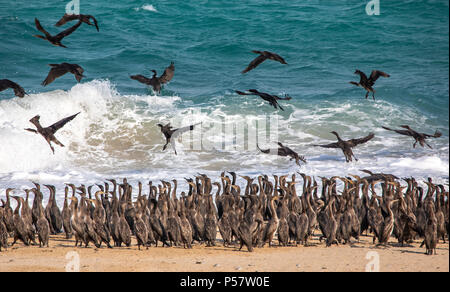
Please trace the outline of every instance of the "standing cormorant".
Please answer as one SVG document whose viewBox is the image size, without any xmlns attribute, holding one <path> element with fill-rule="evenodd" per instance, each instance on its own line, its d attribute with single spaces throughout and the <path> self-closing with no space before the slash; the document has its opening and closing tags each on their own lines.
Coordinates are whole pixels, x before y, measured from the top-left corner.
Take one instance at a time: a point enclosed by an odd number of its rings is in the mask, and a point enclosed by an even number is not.
<svg viewBox="0 0 450 292">
<path fill-rule="evenodd" d="M 15 96 L 22 98 L 26 95 L 25 91 L 21 86 L 14 82 L 7 79 L 1 79 L 0 82 L 0 92 L 10 88 L 14 90 Z"/>
<path fill-rule="evenodd" d="M 432 148 L 425 140 L 429 138 L 437 138 L 442 136 L 442 133 L 436 130 L 434 135 L 424 133 L 420 133 L 413 130 L 407 125 L 402 125 L 399 127 L 401 127 L 407 130 L 396 129 L 392 129 L 387 127 L 381 127 L 383 128 L 390 131 L 394 131 L 399 134 L 413 137 L 415 139 L 415 143 L 413 144 L 413 148 L 415 148 L 417 143 L 418 143 L 423 147 L 424 147 L 425 143 L 428 147 L 432 149 Z"/>
<path fill-rule="evenodd" d="M 354 155 L 352 149 L 354 147 L 360 144 L 366 143 L 367 142 L 372 139 L 375 135 L 373 133 L 369 133 L 369 135 L 365 137 L 357 139 L 353 139 L 345 141 L 341 139 L 338 133 L 334 131 L 330 132 L 335 135 L 337 137 L 338 141 L 338 142 L 325 145 L 312 145 L 315 146 L 326 148 L 340 148 L 343 152 L 345 156 L 346 160 L 346 162 L 351 162 L 352 160 L 352 156 L 357 162 L 358 160 Z"/>
<path fill-rule="evenodd" d="M 82 21 L 79 21 L 78 23 L 71 27 L 63 31 L 58 34 L 53 36 L 48 33 L 41 25 L 38 19 L 36 17 L 35 19 L 35 23 L 36 27 L 40 32 L 44 33 L 45 36 L 39 35 L 34 35 L 34 36 L 48 41 L 53 44 L 53 45 L 62 47 L 67 48 L 66 46 L 61 43 L 62 39 L 72 33 L 81 25 Z"/>
<path fill-rule="evenodd" d="M 244 69 L 241 73 L 243 74 L 255 68 L 263 62 L 268 59 L 280 62 L 282 64 L 287 64 L 285 60 L 280 56 L 278 54 L 267 51 L 261 51 L 253 50 L 252 52 L 260 55 L 250 62 L 246 69 Z"/>
<path fill-rule="evenodd" d="M 375 100 L 375 91 L 372 87 L 375 83 L 376 80 L 381 76 L 386 77 L 390 77 L 390 75 L 381 71 L 375 70 L 373 70 L 369 78 L 361 71 L 360 70 L 356 70 L 354 74 L 356 74 L 360 75 L 360 79 L 359 83 L 351 81 L 349 83 L 354 85 L 360 87 L 364 88 L 367 92 L 365 98 L 367 99 L 370 91 L 371 92 L 373 93 L 373 100 Z"/>
<path fill-rule="evenodd" d="M 37 115 L 31 119 L 30 120 L 31 123 L 35 125 L 37 130 L 31 129 L 29 128 L 25 129 L 25 130 L 38 134 L 42 135 L 49 145 L 54 155 L 54 149 L 50 142 L 52 142 L 62 147 L 64 147 L 64 146 L 61 142 L 57 140 L 54 134 L 67 123 L 74 119 L 80 112 L 76 114 L 65 118 L 59 121 L 48 127 L 43 128 L 40 123 L 39 121 L 41 116 Z"/>
</svg>

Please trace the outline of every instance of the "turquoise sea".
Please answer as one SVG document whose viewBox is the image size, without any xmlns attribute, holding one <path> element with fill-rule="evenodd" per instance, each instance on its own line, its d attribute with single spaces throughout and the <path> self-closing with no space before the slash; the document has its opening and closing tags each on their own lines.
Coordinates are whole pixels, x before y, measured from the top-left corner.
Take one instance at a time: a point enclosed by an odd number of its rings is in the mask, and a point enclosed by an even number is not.
<svg viewBox="0 0 450 292">
<path fill-rule="evenodd" d="M 236 171 L 240 174 L 283 173 L 298 171 L 317 176 L 361 174 L 360 169 L 392 173 L 398 176 L 433 177 L 436 181 L 448 182 L 449 158 L 449 0 L 411 1 L 380 0 L 380 15 L 367 16 L 365 0 L 219 1 L 118 1 L 80 0 L 80 13 L 95 15 L 101 31 L 85 24 L 63 41 L 67 50 L 32 36 L 38 33 L 34 24 L 35 16 L 52 35 L 74 24 L 57 27 L 53 26 L 65 12 L 68 1 L 0 0 L 0 79 L 6 78 L 21 84 L 29 95 L 22 99 L 15 97 L 12 90 L 0 91 L 0 192 L 8 186 L 25 187 L 33 180 L 55 184 L 60 190 L 65 182 L 92 184 L 101 182 L 108 177 L 128 177 L 131 182 L 188 177 L 200 172 L 217 177 L 221 171 Z M 236 136 L 219 131 L 229 126 L 246 125 L 254 131 L 255 121 L 277 120 L 278 139 L 305 157 L 309 164 L 299 167 L 291 160 L 262 154 L 252 147 L 233 148 Z M 38 113 L 44 126 L 79 111 L 80 115 L 56 134 L 66 148 L 57 147 L 53 156 L 44 139 L 22 129 L 32 126 L 28 120 Z M 346 139 L 361 137 L 374 131 L 375 139 L 354 149 L 358 162 L 346 163 L 340 150 L 316 148 L 311 144 L 335 142 L 331 130 L 336 130 Z M 178 156 L 170 149 L 161 151 L 165 141 L 156 124 L 169 122 L 176 126 L 183 126 L 190 122 L 203 122 L 202 135 L 188 134 L 177 144 Z M 175 64 L 175 75 L 158 96 L 145 86 L 128 77 L 134 74 L 151 75 L 151 68 L 161 73 L 172 60 Z M 86 77 L 78 84 L 70 73 L 45 87 L 41 85 L 50 68 L 47 63 L 76 63 L 84 68 Z M 377 100 L 364 99 L 365 91 L 347 83 L 360 80 L 354 73 L 356 68 L 369 74 L 374 68 L 389 73 L 391 78 L 380 78 L 375 85 Z M 381 126 L 396 128 L 404 124 L 425 133 L 443 132 L 443 137 L 428 140 L 433 148 L 412 148 L 413 139 L 383 130 Z M 277 111 L 257 97 L 241 97 L 233 91 L 252 89 L 279 95 L 289 94 L 293 100 L 280 102 L 285 111 Z M 266 61 L 245 75 L 240 73 L 255 56 L 250 50 L 268 50 L 283 56 L 289 65 Z M 263 148 L 276 147 L 275 141 L 267 139 L 259 143 Z M 200 141 L 214 147 L 191 148 Z M 211 124 L 221 125 L 215 130 L 207 130 Z M 260 135 L 266 131 L 260 127 L 255 131 Z"/>
</svg>

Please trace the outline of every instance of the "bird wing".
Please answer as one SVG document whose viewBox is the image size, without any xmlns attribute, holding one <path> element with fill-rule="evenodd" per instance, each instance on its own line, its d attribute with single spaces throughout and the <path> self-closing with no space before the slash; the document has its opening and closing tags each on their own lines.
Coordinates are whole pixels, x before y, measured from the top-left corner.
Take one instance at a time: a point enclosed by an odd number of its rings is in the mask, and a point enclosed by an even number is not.
<svg viewBox="0 0 450 292">
<path fill-rule="evenodd" d="M 362 84 L 367 82 L 368 80 L 368 79 L 365 73 L 361 71 L 358 72 L 358 73 L 360 76 L 360 82 L 358 83 Z"/>
<path fill-rule="evenodd" d="M 369 78 L 370 83 L 371 81 L 371 85 L 373 85 L 375 82 L 380 76 L 385 77 L 390 77 L 390 75 L 384 72 L 376 70 L 373 70 L 371 73 L 370 77 Z"/>
<path fill-rule="evenodd" d="M 394 131 L 395 132 L 403 135 L 412 136 L 412 134 L 410 130 L 405 130 L 393 129 L 386 127 L 382 126 L 382 128 L 390 131 Z"/>
<path fill-rule="evenodd" d="M 176 129 L 172 135 L 171 137 L 174 139 L 175 139 L 182 134 L 188 131 L 192 131 L 194 128 L 196 126 L 202 123 L 198 123 L 196 124 L 195 124 L 188 126 Z"/>
<path fill-rule="evenodd" d="M 58 39 L 60 40 L 74 32 L 81 24 L 82 23 L 81 19 L 78 23 L 71 27 L 61 32 L 54 37 Z"/>
<path fill-rule="evenodd" d="M 290 100 L 293 98 L 287 95 L 286 96 L 282 98 L 275 95 L 272 96 L 277 100 Z"/>
<path fill-rule="evenodd" d="M 58 27 L 63 25 L 70 21 L 77 20 L 75 19 L 79 19 L 79 15 L 75 14 L 67 14 L 67 13 L 54 25 Z"/>
<path fill-rule="evenodd" d="M 255 58 L 255 59 L 250 62 L 246 69 L 244 69 L 241 73 L 243 74 L 255 68 L 260 64 L 268 58 L 263 55 L 259 55 L 259 56 Z"/>
<path fill-rule="evenodd" d="M 276 61 L 277 61 L 283 64 L 287 64 L 285 60 L 279 55 L 275 53 L 268 52 L 269 54 L 269 59 Z"/>
<path fill-rule="evenodd" d="M 171 64 L 166 68 L 164 72 L 159 78 L 160 83 L 163 84 L 169 82 L 173 78 L 175 69 L 174 64 L 172 61 Z"/>
<path fill-rule="evenodd" d="M 347 142 L 351 143 L 351 147 L 353 147 L 357 145 L 365 143 L 372 139 L 375 136 L 374 133 L 368 133 L 370 134 L 366 136 L 361 138 L 356 139 L 352 139 Z"/>
<path fill-rule="evenodd" d="M 12 88 L 14 91 L 16 96 L 20 97 L 24 97 L 25 93 L 24 89 L 21 86 L 14 82 L 7 79 L 3 79 L 5 80 L 0 80 L 0 91 L 4 90 L 8 88 Z"/>
<path fill-rule="evenodd" d="M 41 25 L 38 19 L 36 17 L 35 20 L 35 24 L 37 29 L 41 32 L 45 34 L 47 38 L 51 37 L 51 36 Z"/>
<path fill-rule="evenodd" d="M 67 123 L 74 119 L 80 112 L 78 112 L 78 113 L 71 116 L 65 118 L 59 121 L 48 127 L 50 130 L 54 133 L 64 126 Z"/>
<path fill-rule="evenodd" d="M 48 75 L 44 81 L 42 83 L 43 86 L 45 86 L 51 83 L 57 78 L 62 76 L 68 72 L 68 68 L 64 66 L 60 65 L 58 66 L 53 66 L 51 70 L 49 71 Z"/>
<path fill-rule="evenodd" d="M 151 84 L 151 79 L 139 74 L 138 75 L 134 75 L 130 76 L 131 79 L 136 80 L 142 83 L 149 85 Z"/>
<path fill-rule="evenodd" d="M 339 143 L 329 143 L 331 144 L 319 145 L 311 145 L 313 146 L 325 148 L 340 148 L 338 144 Z"/>
</svg>

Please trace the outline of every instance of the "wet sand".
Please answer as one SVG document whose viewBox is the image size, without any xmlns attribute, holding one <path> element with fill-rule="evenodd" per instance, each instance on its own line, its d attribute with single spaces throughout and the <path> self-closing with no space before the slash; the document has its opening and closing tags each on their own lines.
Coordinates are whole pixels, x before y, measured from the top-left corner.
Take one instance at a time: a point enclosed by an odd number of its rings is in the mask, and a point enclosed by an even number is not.
<svg viewBox="0 0 450 292">
<path fill-rule="evenodd" d="M 375 247 L 372 243 L 372 237 L 362 236 L 360 242 L 356 242 L 352 245 L 343 245 L 327 247 L 315 237 L 311 242 L 311 246 L 283 247 L 272 247 L 256 248 L 253 253 L 246 252 L 245 246 L 242 251 L 238 251 L 238 246 L 232 247 L 223 247 L 220 240 L 215 248 L 197 244 L 190 250 L 179 247 L 151 247 L 147 250 L 138 251 L 135 240 L 129 249 L 125 247 L 110 249 L 103 247 L 99 249 L 92 246 L 85 248 L 74 248 L 74 239 L 66 240 L 64 235 L 51 236 L 50 248 L 40 248 L 36 246 L 25 247 L 21 242 L 0 253 L 0 272 L 13 271 L 53 271 L 57 272 L 76 269 L 77 257 L 79 261 L 79 271 L 83 272 L 108 271 L 117 271 L 182 272 L 267 272 L 274 271 L 299 272 L 320 271 L 324 272 L 339 271 L 366 271 L 366 267 L 372 268 L 376 266 L 377 257 L 379 261 L 379 272 L 397 272 L 428 271 L 449 272 L 449 243 L 438 243 L 437 255 L 429 256 L 424 255 L 425 248 L 419 248 L 421 241 L 416 241 L 411 245 L 402 247 L 396 243 L 395 238 L 391 239 L 389 248 Z"/>
</svg>

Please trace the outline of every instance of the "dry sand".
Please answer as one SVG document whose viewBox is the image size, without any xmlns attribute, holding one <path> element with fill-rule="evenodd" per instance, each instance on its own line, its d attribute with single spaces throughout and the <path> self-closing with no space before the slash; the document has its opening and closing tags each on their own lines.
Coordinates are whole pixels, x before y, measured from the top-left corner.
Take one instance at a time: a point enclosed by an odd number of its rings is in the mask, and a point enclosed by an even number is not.
<svg viewBox="0 0 450 292">
<path fill-rule="evenodd" d="M 256 248 L 253 253 L 246 252 L 245 246 L 242 251 L 238 251 L 236 247 L 223 247 L 219 241 L 217 247 L 207 247 L 197 244 L 190 250 L 179 247 L 151 247 L 147 250 L 138 251 L 135 240 L 130 248 L 125 247 L 112 249 L 91 247 L 85 248 L 73 248 L 74 241 L 65 239 L 63 235 L 51 236 L 50 248 L 40 248 L 36 246 L 27 247 L 20 243 L 9 249 L 0 253 L 0 272 L 11 271 L 64 271 L 72 269 L 76 260 L 71 252 L 76 252 L 79 257 L 79 267 L 81 272 L 106 271 L 145 271 L 216 272 L 253 272 L 288 271 L 292 272 L 309 271 L 365 271 L 371 261 L 376 261 L 369 252 L 376 252 L 379 256 L 379 270 L 383 272 L 400 271 L 432 271 L 449 272 L 449 243 L 438 243 L 437 255 L 429 256 L 424 255 L 425 248 L 420 248 L 420 241 L 416 241 L 412 245 L 402 247 L 397 244 L 395 239 L 391 240 L 391 246 L 387 248 L 378 248 L 373 246 L 371 237 L 362 236 L 360 242 L 352 245 L 340 245 L 327 248 L 315 238 L 311 242 L 313 246 L 305 247 L 272 247 Z"/>
</svg>

